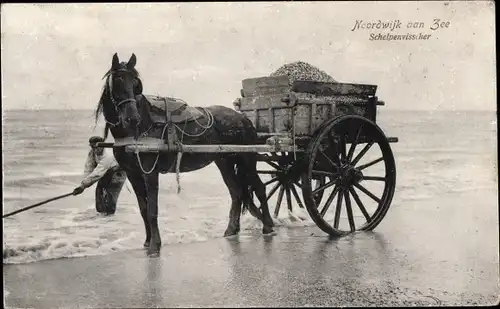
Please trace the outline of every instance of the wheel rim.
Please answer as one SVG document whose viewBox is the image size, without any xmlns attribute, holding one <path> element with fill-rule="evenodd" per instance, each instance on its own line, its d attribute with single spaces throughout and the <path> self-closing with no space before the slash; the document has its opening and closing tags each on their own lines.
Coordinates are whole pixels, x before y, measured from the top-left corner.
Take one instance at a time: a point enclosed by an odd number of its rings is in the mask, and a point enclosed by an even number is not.
<svg viewBox="0 0 500 309">
<path fill-rule="evenodd" d="M 336 118 L 323 128 L 311 142 L 306 153 L 309 162 L 307 169 L 302 176 L 304 200 L 308 211 L 315 222 L 323 231 L 335 235 L 344 235 L 359 230 L 372 230 L 379 224 L 387 212 L 393 197 L 396 177 L 394 157 L 387 139 L 379 127 L 368 119 L 359 116 L 347 115 Z M 310 180 L 317 174 L 329 176 L 329 180 L 320 188 L 313 189 Z M 312 197 L 318 190 L 323 191 L 324 199 L 319 204 Z"/>
<path fill-rule="evenodd" d="M 301 197 L 302 185 L 302 181 L 301 177 L 303 169 L 303 164 L 300 157 L 295 158 L 293 153 L 286 152 L 282 152 L 272 155 L 268 155 L 269 160 L 259 161 L 264 163 L 265 168 L 259 168 L 257 171 L 266 188 L 266 196 L 269 206 L 271 215 L 275 218 L 288 209 L 292 213 L 295 207 L 304 208 L 304 202 Z M 317 188 L 326 182 L 325 177 L 320 177 L 313 180 L 313 187 Z M 323 194 L 319 194 L 315 195 L 315 202 L 320 203 Z M 259 205 L 257 198 L 254 197 L 256 205 Z"/>
</svg>

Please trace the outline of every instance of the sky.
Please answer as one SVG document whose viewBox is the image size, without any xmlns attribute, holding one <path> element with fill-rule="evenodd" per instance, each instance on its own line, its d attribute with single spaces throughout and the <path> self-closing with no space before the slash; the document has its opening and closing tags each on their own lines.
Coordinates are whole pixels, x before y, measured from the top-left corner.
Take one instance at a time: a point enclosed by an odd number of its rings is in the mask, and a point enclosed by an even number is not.
<svg viewBox="0 0 500 309">
<path fill-rule="evenodd" d="M 102 77 L 111 65 L 112 56 L 116 51 L 122 61 L 127 61 L 133 52 L 137 57 L 137 68 L 141 75 L 145 93 L 178 97 L 195 106 L 230 105 L 239 96 L 242 79 L 268 75 L 284 64 L 296 61 L 305 61 L 325 71 L 339 82 L 378 85 L 377 96 L 386 102 L 385 110 L 496 110 L 496 92 L 494 3 L 489 1 L 445 2 L 408 2 L 259 2 L 251 3 L 221 2 L 217 3 L 51 4 L 1 4 L 1 51 L 2 109 L 95 109 L 103 84 Z M 431 34 L 427 40 L 370 40 L 370 35 L 379 34 Z M 377 28 L 352 30 L 358 20 L 365 24 L 399 20 L 401 27 L 392 31 Z M 449 27 L 431 30 L 435 18 Z M 408 29 L 408 22 L 423 22 L 424 28 Z"/>
</svg>

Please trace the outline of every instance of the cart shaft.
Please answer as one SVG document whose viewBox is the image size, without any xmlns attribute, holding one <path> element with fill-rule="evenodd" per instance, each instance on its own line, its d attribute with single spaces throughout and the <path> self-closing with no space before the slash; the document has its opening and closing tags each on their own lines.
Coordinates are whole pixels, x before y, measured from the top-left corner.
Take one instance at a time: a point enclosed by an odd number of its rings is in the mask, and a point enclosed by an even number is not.
<svg viewBox="0 0 500 309">
<path fill-rule="evenodd" d="M 158 141 L 156 142 L 140 143 L 130 143 L 132 142 L 125 143 L 121 142 L 111 143 L 97 143 L 97 147 L 107 148 L 124 147 L 126 152 L 173 152 L 194 153 L 246 153 L 269 152 L 302 152 L 305 150 L 293 145 L 270 144 L 250 145 L 226 145 L 222 144 L 214 145 L 191 145 L 181 144 L 170 146 L 162 142 Z M 390 143 L 394 143 L 398 142 L 398 137 L 389 137 L 388 140 Z"/>
</svg>

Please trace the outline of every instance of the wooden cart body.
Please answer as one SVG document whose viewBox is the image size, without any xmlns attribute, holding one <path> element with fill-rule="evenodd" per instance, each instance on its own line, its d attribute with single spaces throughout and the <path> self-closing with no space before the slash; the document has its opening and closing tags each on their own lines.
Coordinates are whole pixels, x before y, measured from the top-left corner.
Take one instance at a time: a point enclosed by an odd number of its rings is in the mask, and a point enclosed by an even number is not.
<svg viewBox="0 0 500 309">
<path fill-rule="evenodd" d="M 318 128 L 328 120 L 341 115 L 350 114 L 358 115 L 376 123 L 377 105 L 384 105 L 384 102 L 378 100 L 376 95 L 377 86 L 365 84 L 314 82 L 316 81 L 297 81 L 290 83 L 288 77 L 284 76 L 251 78 L 242 81 L 241 98 L 236 99 L 234 103 L 235 109 L 246 115 L 253 123 L 260 135 L 264 137 L 276 135 L 289 136 L 303 140 L 314 135 Z"/>
<path fill-rule="evenodd" d="M 340 114 L 344 114 L 347 108 L 353 107 L 357 114 L 375 122 L 377 99 L 375 95 L 377 86 L 371 85 L 340 83 L 330 83 L 307 81 L 296 81 L 290 86 L 287 76 L 266 77 L 247 79 L 242 82 L 243 88 L 241 92 L 243 96 L 238 101 L 237 105 L 239 110 L 252 120 L 259 133 L 274 133 L 291 132 L 291 124 L 295 123 L 295 135 L 312 135 L 317 128 L 328 119 Z"/>
</svg>

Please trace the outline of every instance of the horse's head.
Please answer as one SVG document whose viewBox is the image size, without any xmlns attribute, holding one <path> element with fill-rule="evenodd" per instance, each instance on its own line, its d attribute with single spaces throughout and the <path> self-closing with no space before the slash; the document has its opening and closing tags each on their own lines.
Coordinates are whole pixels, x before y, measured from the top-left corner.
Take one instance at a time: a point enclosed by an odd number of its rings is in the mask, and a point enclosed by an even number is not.
<svg viewBox="0 0 500 309">
<path fill-rule="evenodd" d="M 111 68 L 106 75 L 107 79 L 107 87 L 110 98 L 119 119 L 123 119 L 123 126 L 130 128 L 134 128 L 138 127 L 141 121 L 141 117 L 139 113 L 135 96 L 142 93 L 142 84 L 139 78 L 137 70 L 135 69 L 136 61 L 136 57 L 133 53 L 128 62 L 120 62 L 117 54 L 115 53 L 112 60 Z"/>
</svg>

